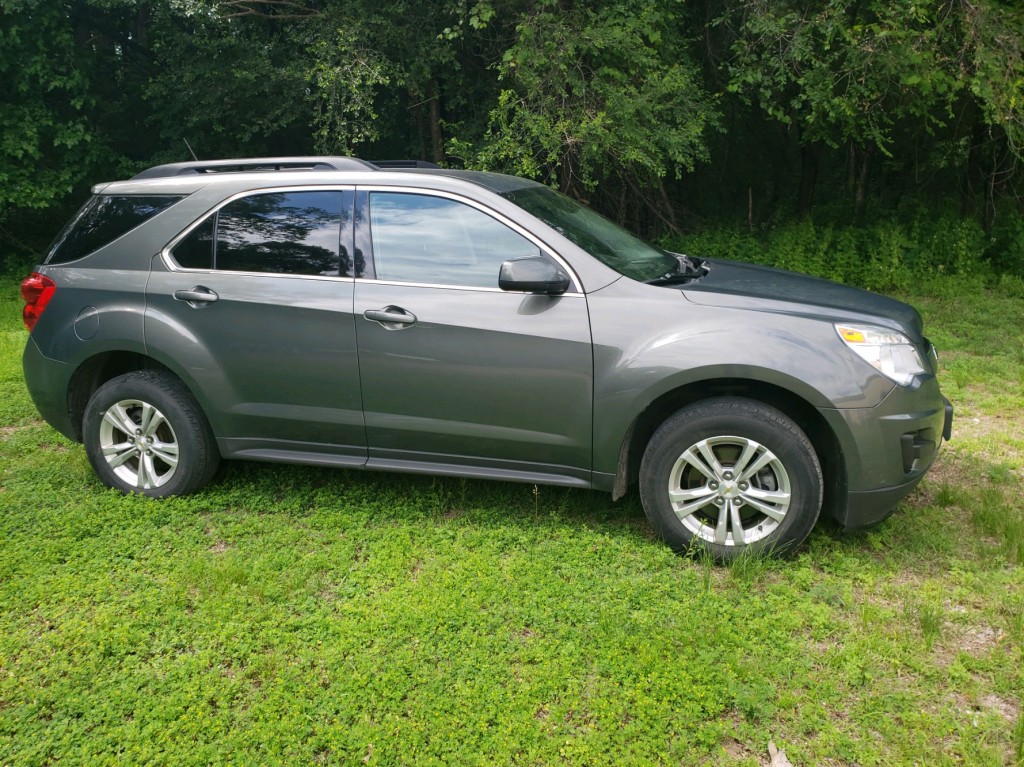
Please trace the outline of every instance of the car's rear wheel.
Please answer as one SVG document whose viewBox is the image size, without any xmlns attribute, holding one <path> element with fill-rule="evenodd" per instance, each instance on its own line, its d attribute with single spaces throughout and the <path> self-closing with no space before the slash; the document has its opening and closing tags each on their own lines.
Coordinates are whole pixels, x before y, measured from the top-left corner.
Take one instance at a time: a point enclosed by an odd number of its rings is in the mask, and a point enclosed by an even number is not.
<svg viewBox="0 0 1024 767">
<path fill-rule="evenodd" d="M 136 371 L 112 379 L 98 388 L 87 404 L 83 432 L 86 451 L 93 468 L 104 483 L 125 493 L 137 493 L 153 497 L 188 494 L 209 483 L 219 463 L 219 453 L 208 425 L 197 403 L 180 381 L 171 374 L 159 371 Z"/>
<path fill-rule="evenodd" d="M 683 552 L 701 548 L 721 561 L 728 561 L 747 551 L 779 553 L 792 549 L 807 537 L 819 516 L 822 503 L 822 473 L 816 453 L 803 431 L 783 413 L 762 403 L 738 398 L 718 398 L 689 405 L 668 419 L 654 434 L 645 452 L 640 469 L 640 488 L 644 509 L 654 528 L 673 549 Z"/>
</svg>

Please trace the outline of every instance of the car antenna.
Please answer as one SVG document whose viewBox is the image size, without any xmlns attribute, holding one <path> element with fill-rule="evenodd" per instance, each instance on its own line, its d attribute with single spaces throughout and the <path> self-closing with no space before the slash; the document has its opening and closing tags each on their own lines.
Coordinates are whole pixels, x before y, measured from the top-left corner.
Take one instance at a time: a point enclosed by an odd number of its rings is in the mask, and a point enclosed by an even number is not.
<svg viewBox="0 0 1024 767">
<path fill-rule="evenodd" d="M 188 139 L 183 137 L 183 140 L 187 147 L 189 151 L 192 155 L 194 160 L 198 162 L 198 158 L 196 154 L 187 140 Z"/>
</svg>

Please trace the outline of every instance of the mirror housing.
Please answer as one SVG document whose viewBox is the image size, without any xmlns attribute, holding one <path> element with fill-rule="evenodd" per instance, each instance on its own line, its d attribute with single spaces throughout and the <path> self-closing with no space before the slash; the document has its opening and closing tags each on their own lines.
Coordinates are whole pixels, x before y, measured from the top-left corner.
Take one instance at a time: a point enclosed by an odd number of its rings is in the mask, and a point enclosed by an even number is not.
<svg viewBox="0 0 1024 767">
<path fill-rule="evenodd" d="M 558 295 L 565 292 L 571 284 L 569 276 L 546 258 L 539 256 L 531 256 L 502 262 L 499 274 L 499 286 L 501 290 Z"/>
</svg>

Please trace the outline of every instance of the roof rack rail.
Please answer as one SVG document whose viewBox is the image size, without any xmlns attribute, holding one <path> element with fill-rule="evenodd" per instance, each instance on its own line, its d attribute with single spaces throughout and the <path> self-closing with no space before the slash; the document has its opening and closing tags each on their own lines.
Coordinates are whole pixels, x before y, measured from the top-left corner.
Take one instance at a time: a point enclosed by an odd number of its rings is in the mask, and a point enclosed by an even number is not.
<svg viewBox="0 0 1024 767">
<path fill-rule="evenodd" d="M 370 160 L 369 163 L 381 169 L 415 169 L 419 168 L 426 169 L 440 169 L 440 166 L 432 162 L 421 160 L 403 160 L 396 159 L 392 160 Z"/>
<path fill-rule="evenodd" d="M 135 175 L 132 180 L 175 177 L 180 176 L 238 172 L 265 172 L 294 170 L 299 171 L 306 170 L 371 171 L 377 169 L 375 165 L 356 158 L 326 156 L 322 157 L 290 157 L 235 159 L 184 162 L 161 165 L 150 168 Z"/>
</svg>

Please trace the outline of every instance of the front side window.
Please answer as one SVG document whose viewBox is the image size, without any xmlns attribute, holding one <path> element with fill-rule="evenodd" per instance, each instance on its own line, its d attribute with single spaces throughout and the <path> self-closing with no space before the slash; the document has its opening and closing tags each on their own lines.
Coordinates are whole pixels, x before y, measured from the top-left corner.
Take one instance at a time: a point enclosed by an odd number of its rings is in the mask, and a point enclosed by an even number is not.
<svg viewBox="0 0 1024 767">
<path fill-rule="evenodd" d="M 342 228 L 344 192 L 339 191 L 304 191 L 257 194 L 231 201 L 194 229 L 173 248 L 172 257 L 182 267 L 249 272 L 324 276 L 345 276 L 339 247 Z"/>
<path fill-rule="evenodd" d="M 88 255 L 125 234 L 182 199 L 183 195 L 96 195 L 90 199 L 60 234 L 51 246 L 45 263 L 52 264 L 67 263 Z"/>
<path fill-rule="evenodd" d="M 480 210 L 450 199 L 410 193 L 372 192 L 370 196 L 370 226 L 376 278 L 381 280 L 457 286 L 497 288 L 500 268 L 503 261 L 541 254 L 539 248 L 524 237 Z"/>
</svg>

